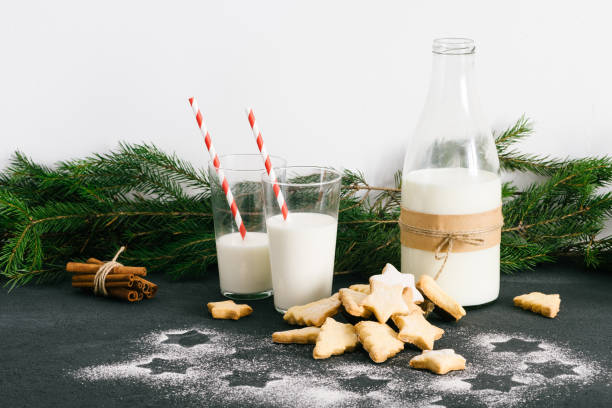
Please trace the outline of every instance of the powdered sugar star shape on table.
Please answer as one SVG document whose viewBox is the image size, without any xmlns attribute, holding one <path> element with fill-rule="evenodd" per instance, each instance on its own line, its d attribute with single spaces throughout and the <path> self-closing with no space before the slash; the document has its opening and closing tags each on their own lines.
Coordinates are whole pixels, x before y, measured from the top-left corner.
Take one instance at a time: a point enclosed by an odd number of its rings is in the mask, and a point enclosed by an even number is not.
<svg viewBox="0 0 612 408">
<path fill-rule="evenodd" d="M 494 375 L 486 373 L 480 373 L 474 378 L 470 378 L 462 380 L 471 384 L 471 390 L 475 391 L 478 390 L 493 390 L 505 392 L 510 391 L 514 387 L 526 385 L 526 384 L 514 381 L 512 378 L 514 374 L 502 375 Z"/>
<path fill-rule="evenodd" d="M 244 386 L 249 386 L 262 388 L 266 386 L 268 382 L 282 379 L 280 377 L 272 376 L 270 375 L 269 371 L 260 372 L 256 371 L 251 371 L 233 370 L 232 374 L 227 375 L 222 377 L 224 379 L 229 381 L 229 387 Z"/>
<path fill-rule="evenodd" d="M 378 391 L 386 386 L 390 381 L 389 379 L 380 379 L 372 378 L 363 374 L 358 376 L 350 378 L 339 378 L 338 381 L 342 386 L 344 390 L 355 392 L 362 394 L 367 394 L 374 391 Z"/>
<path fill-rule="evenodd" d="M 138 367 L 150 369 L 150 373 L 154 375 L 165 373 L 174 373 L 185 374 L 187 369 L 193 367 L 193 364 L 191 364 L 186 360 L 169 360 L 161 358 L 153 358 L 151 362 L 144 364 L 138 365 Z"/>
<path fill-rule="evenodd" d="M 547 378 L 552 378 L 563 375 L 571 375 L 575 376 L 578 375 L 573 369 L 577 366 L 570 364 L 564 364 L 557 361 L 552 360 L 541 363 L 527 362 L 525 363 L 529 366 L 526 372 L 539 374 Z"/>
<path fill-rule="evenodd" d="M 536 351 L 540 351 L 543 349 L 539 346 L 540 342 L 538 341 L 527 341 L 520 339 L 512 338 L 508 340 L 503 342 L 491 342 L 495 347 L 493 352 L 505 352 L 524 353 L 528 353 Z"/>
<path fill-rule="evenodd" d="M 210 340 L 208 336 L 196 330 L 191 330 L 186 332 L 178 334 L 167 334 L 167 339 L 162 343 L 169 344 L 177 344 L 184 347 L 191 347 L 208 342 Z"/>
<path fill-rule="evenodd" d="M 486 408 L 489 406 L 482 401 L 479 397 L 472 394 L 462 394 L 455 396 L 445 396 L 441 399 L 433 402 L 433 405 L 446 407 L 453 408 L 458 407 L 481 408 Z"/>
<path fill-rule="evenodd" d="M 388 285 L 394 286 L 395 285 L 400 285 L 404 288 L 407 287 L 411 288 L 412 294 L 412 298 L 414 302 L 421 302 L 425 300 L 422 295 L 416 288 L 414 275 L 406 273 L 406 274 L 400 272 L 392 265 L 388 263 L 383 269 L 381 274 L 371 276 L 370 280 L 380 281 Z"/>
</svg>

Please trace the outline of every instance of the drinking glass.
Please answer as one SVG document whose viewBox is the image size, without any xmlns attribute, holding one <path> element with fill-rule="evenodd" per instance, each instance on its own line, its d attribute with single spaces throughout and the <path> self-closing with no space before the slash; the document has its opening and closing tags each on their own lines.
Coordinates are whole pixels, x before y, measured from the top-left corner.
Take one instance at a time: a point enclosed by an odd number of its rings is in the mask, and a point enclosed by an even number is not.
<svg viewBox="0 0 612 408">
<path fill-rule="evenodd" d="M 283 218 L 275 192 L 275 184 L 267 174 L 263 175 L 264 208 L 268 233 L 274 302 L 276 310 L 283 313 L 292 306 L 306 304 L 331 295 L 334 264 L 341 182 L 341 174 L 331 168 L 319 167 L 285 167 L 276 169 L 280 189 L 288 206 L 289 213 L 287 219 Z"/>
<path fill-rule="evenodd" d="M 239 300 L 259 299 L 269 297 L 272 292 L 268 244 L 263 206 L 263 191 L 260 174 L 265 170 L 260 154 L 234 154 L 220 157 L 221 168 L 226 178 L 247 231 L 244 241 L 236 225 L 224 192 L 216 174 L 217 171 L 211 160 L 208 167 L 211 190 L 211 195 L 221 294 L 229 298 Z M 272 165 L 285 166 L 287 161 L 278 157 L 271 157 Z"/>
</svg>

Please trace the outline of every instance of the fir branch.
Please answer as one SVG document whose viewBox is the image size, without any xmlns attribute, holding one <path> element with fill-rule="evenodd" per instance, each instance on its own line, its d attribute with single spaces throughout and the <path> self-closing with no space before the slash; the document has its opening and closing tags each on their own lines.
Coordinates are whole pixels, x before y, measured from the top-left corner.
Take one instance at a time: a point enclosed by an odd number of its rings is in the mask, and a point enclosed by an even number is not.
<svg viewBox="0 0 612 408">
<path fill-rule="evenodd" d="M 81 159 L 61 162 L 55 167 L 40 166 L 18 151 L 0 177 L 0 266 L 9 288 L 24 284 L 62 278 L 64 262 L 94 256 L 110 258 L 122 244 L 129 249 L 122 257 L 126 262 L 145 265 L 154 272 L 162 271 L 174 278 L 203 276 L 216 265 L 216 257 L 210 198 L 210 182 L 205 169 L 199 169 L 173 155 L 166 154 L 152 145 L 121 144 L 117 150 Z M 563 257 L 581 259 L 588 267 L 603 266 L 612 263 L 612 237 L 600 237 L 605 221 L 612 216 L 612 196 L 600 189 L 612 183 L 612 160 L 609 156 L 566 160 L 522 153 L 515 148 L 518 143 L 533 133 L 531 122 L 525 116 L 495 137 L 502 170 L 533 172 L 545 178 L 520 190 L 511 183 L 504 183 L 502 190 L 505 223 L 502 234 L 501 267 L 504 272 L 525 271 L 545 262 L 553 262 Z M 387 262 L 400 264 L 399 230 L 397 226 L 401 201 L 401 172 L 395 173 L 395 186 L 371 186 L 361 172 L 346 170 L 343 175 L 336 252 L 336 271 L 375 274 Z"/>
</svg>

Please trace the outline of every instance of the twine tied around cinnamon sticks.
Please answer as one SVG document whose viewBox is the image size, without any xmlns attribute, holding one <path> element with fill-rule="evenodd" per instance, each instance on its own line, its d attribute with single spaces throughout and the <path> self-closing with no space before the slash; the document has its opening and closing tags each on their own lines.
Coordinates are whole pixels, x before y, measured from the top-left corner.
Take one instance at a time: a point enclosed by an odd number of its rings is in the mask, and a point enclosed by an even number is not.
<svg viewBox="0 0 612 408">
<path fill-rule="evenodd" d="M 399 223 L 401 230 L 401 241 L 402 245 L 412 248 L 433 252 L 435 259 L 444 261 L 433 279 L 438 279 L 445 267 L 451 252 L 469 252 L 489 248 L 500 243 L 501 239 L 501 229 L 503 225 L 501 206 L 495 209 L 477 214 L 453 215 L 442 215 L 419 213 L 402 208 Z"/>
<path fill-rule="evenodd" d="M 154 297 L 158 289 L 157 285 L 145 279 L 147 272 L 146 267 L 125 266 L 117 261 L 118 256 L 126 249 L 122 246 L 111 261 L 105 262 L 99 260 L 95 258 L 89 258 L 85 263 L 75 262 L 68 262 L 66 266 L 67 271 L 73 273 L 72 282 L 73 287 L 92 290 L 93 294 L 114 297 L 132 302 L 139 301 L 145 298 L 150 299 Z"/>
<path fill-rule="evenodd" d="M 105 282 L 108 274 L 112 271 L 114 267 L 118 266 L 122 266 L 124 265 L 116 261 L 119 255 L 125 250 L 125 246 L 122 246 L 117 252 L 111 261 L 109 261 L 100 266 L 94 277 L 94 281 L 93 292 L 97 295 L 101 294 L 104 296 L 108 296 L 108 293 L 106 289 Z"/>
</svg>

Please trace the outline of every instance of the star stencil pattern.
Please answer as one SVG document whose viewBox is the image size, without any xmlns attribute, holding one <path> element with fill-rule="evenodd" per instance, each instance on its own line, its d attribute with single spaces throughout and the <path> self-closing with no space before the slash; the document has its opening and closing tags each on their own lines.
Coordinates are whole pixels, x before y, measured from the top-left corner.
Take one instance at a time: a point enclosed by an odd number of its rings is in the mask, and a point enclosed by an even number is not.
<svg viewBox="0 0 612 408">
<path fill-rule="evenodd" d="M 261 350 L 253 349 L 249 348 L 247 349 L 241 349 L 235 350 L 237 351 L 229 356 L 229 357 L 237 359 L 240 359 L 250 361 L 254 361 L 258 359 L 262 359 L 261 352 Z M 265 358 L 265 354 L 264 357 L 262 358 Z"/>
<path fill-rule="evenodd" d="M 508 392 L 514 387 L 526 385 L 526 384 L 512 380 L 512 374 L 506 375 L 494 375 L 486 373 L 480 373 L 474 378 L 461 380 L 470 383 L 472 391 L 479 390 L 494 390 L 504 392 Z"/>
<path fill-rule="evenodd" d="M 161 343 L 170 344 L 177 344 L 183 347 L 189 348 L 190 347 L 208 342 L 210 339 L 208 336 L 196 330 L 191 330 L 186 332 L 178 334 L 166 334 L 167 339 Z"/>
<path fill-rule="evenodd" d="M 432 403 L 433 405 L 442 406 L 450 408 L 487 408 L 488 406 L 477 396 L 473 394 L 467 393 L 462 393 L 460 394 L 453 394 L 445 395 L 439 400 Z"/>
<path fill-rule="evenodd" d="M 266 386 L 268 382 L 278 380 L 282 379 L 281 378 L 270 376 L 269 371 L 258 372 L 250 371 L 233 370 L 232 374 L 227 375 L 221 378 L 228 380 L 230 387 L 241 386 L 248 386 L 262 388 Z"/>
<path fill-rule="evenodd" d="M 552 360 L 541 363 L 525 362 L 528 366 L 526 372 L 539 374 L 547 378 L 552 378 L 563 375 L 578 375 L 574 370 L 575 365 L 567 364 L 562 363 L 557 361 Z"/>
<path fill-rule="evenodd" d="M 493 352 L 504 352 L 527 353 L 537 351 L 542 351 L 543 349 L 539 346 L 540 342 L 538 341 L 527 341 L 520 339 L 512 338 L 504 342 L 490 342 L 495 347 Z"/>
<path fill-rule="evenodd" d="M 388 379 L 377 379 L 371 378 L 366 375 L 361 375 L 351 378 L 337 379 L 341 385 L 345 390 L 362 394 L 367 394 L 371 392 L 377 391 L 385 387 L 390 380 Z"/>
<path fill-rule="evenodd" d="M 187 369 L 194 366 L 191 364 L 184 360 L 168 360 L 160 358 L 153 358 L 152 361 L 146 364 L 138 365 L 138 367 L 146 368 L 150 369 L 150 374 L 155 375 L 167 372 L 185 374 Z"/>
</svg>

